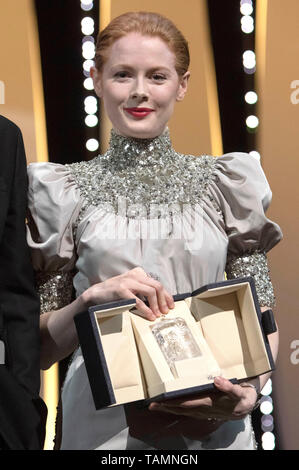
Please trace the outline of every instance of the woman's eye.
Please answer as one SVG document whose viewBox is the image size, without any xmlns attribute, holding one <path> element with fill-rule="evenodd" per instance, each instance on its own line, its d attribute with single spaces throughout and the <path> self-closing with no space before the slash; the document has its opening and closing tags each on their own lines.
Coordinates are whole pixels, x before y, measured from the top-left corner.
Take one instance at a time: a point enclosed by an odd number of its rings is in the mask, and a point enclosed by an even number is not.
<svg viewBox="0 0 299 470">
<path fill-rule="evenodd" d="M 128 77 L 129 75 L 129 73 L 125 71 L 120 71 L 114 74 L 116 75 L 113 75 L 117 78 L 123 79 Z"/>
<path fill-rule="evenodd" d="M 162 81 L 166 80 L 166 77 L 164 75 L 160 74 L 153 74 L 152 77 L 155 81 Z"/>
</svg>

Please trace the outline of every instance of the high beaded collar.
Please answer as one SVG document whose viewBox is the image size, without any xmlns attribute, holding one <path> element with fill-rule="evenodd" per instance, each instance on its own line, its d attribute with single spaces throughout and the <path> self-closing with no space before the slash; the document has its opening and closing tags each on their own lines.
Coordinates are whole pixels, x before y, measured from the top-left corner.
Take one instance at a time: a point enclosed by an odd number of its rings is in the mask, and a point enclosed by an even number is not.
<svg viewBox="0 0 299 470">
<path fill-rule="evenodd" d="M 123 136 L 118 134 L 112 129 L 109 144 L 109 148 L 105 155 L 105 160 L 119 170 L 125 170 L 136 167 L 154 167 L 158 165 L 159 167 L 166 166 L 175 160 L 176 153 L 172 147 L 172 145 L 168 128 L 162 135 L 149 139 L 141 139 Z"/>
<path fill-rule="evenodd" d="M 119 201 L 125 201 L 128 207 L 127 216 L 131 218 L 141 218 L 154 217 L 152 209 L 153 205 L 160 210 L 161 205 L 171 206 L 171 213 L 180 212 L 183 204 L 199 204 L 206 195 L 210 181 L 214 178 L 215 163 L 216 159 L 210 156 L 203 156 L 197 157 L 176 152 L 172 146 L 168 129 L 163 134 L 152 139 L 137 139 L 118 135 L 113 129 L 111 132 L 110 145 L 106 153 L 97 157 L 90 161 L 66 165 L 74 177 L 84 201 L 84 208 L 90 205 L 99 207 L 108 204 L 110 210 L 118 211 Z"/>
</svg>

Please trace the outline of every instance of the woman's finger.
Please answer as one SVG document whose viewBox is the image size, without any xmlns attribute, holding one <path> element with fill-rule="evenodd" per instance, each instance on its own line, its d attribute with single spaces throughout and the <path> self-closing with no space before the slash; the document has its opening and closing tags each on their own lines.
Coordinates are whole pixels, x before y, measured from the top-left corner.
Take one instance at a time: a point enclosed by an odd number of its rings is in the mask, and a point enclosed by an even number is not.
<svg viewBox="0 0 299 470">
<path fill-rule="evenodd" d="M 159 306 L 158 297 L 158 293 L 155 287 L 154 287 L 149 283 L 135 281 L 134 287 L 135 293 L 143 296 L 147 298 L 149 304 L 149 308 L 152 310 L 153 314 L 157 317 L 161 316 L 164 313 L 160 310 Z"/>
<path fill-rule="evenodd" d="M 244 389 L 238 385 L 234 384 L 233 384 L 228 380 L 222 377 L 216 377 L 214 380 L 214 384 L 217 388 L 218 390 L 223 392 L 229 396 L 232 400 L 237 401 L 238 401 L 244 397 Z"/>
<path fill-rule="evenodd" d="M 121 297 L 128 296 L 130 291 L 133 294 L 135 299 L 139 299 L 136 303 L 136 308 L 141 310 L 142 315 L 149 319 L 155 319 L 163 314 L 159 307 L 157 290 L 152 285 L 132 279 L 128 279 L 122 281 L 119 285 L 118 289 L 118 293 Z M 140 295 L 147 298 L 149 307 L 137 296 L 141 296 Z"/>
<path fill-rule="evenodd" d="M 168 313 L 169 309 L 170 308 L 174 308 L 169 306 L 169 302 L 172 305 L 170 297 L 171 297 L 166 291 L 160 282 L 150 277 L 147 277 L 144 281 L 147 285 L 153 287 L 155 290 L 157 298 L 159 311 L 164 314 Z"/>
<path fill-rule="evenodd" d="M 144 318 L 149 319 L 147 320 L 153 321 L 157 318 L 156 316 L 150 308 L 138 297 L 131 292 L 131 290 L 127 289 L 127 290 L 122 292 L 122 298 L 129 299 L 135 299 L 136 301 L 137 314 Z"/>
<path fill-rule="evenodd" d="M 156 290 L 160 312 L 167 314 L 170 309 L 174 308 L 174 301 L 172 296 L 164 287 L 160 282 L 149 274 L 144 271 L 141 267 L 137 267 L 128 272 L 128 274 L 138 281 L 154 287 Z"/>
<path fill-rule="evenodd" d="M 184 408 L 177 406 L 170 407 L 165 405 L 165 403 L 152 403 L 149 407 L 149 411 L 155 411 L 173 414 L 182 416 L 186 416 L 201 420 L 210 420 L 208 419 L 220 420 L 222 421 L 227 419 L 227 416 L 223 417 L 223 414 L 216 410 L 211 407 L 206 406 L 206 407 L 201 406 L 197 408 Z"/>
<path fill-rule="evenodd" d="M 192 408 L 203 407 L 210 408 L 213 404 L 213 396 L 208 395 L 208 396 L 193 397 L 181 399 L 172 399 L 165 401 L 156 403 L 166 407 L 171 408 L 173 407 L 186 409 L 187 408 L 194 409 Z"/>
<path fill-rule="evenodd" d="M 174 308 L 174 304 L 173 297 L 166 290 L 160 282 L 152 277 L 148 274 L 141 268 L 137 267 L 125 273 L 121 276 L 124 281 L 129 281 L 133 280 L 139 283 L 139 290 L 135 292 L 136 294 L 143 295 L 148 299 L 150 306 L 156 316 L 168 313 L 170 308 Z M 148 289 L 144 286 L 143 291 L 140 286 L 142 284 L 149 287 L 155 290 Z"/>
<path fill-rule="evenodd" d="M 187 413 L 195 414 L 190 412 L 192 411 L 190 410 L 186 410 L 179 407 L 168 407 L 163 404 L 157 403 L 153 403 L 149 406 L 149 410 L 152 411 L 157 411 L 161 412 L 170 413 L 178 415 L 183 415 L 185 416 L 189 414 Z"/>
</svg>

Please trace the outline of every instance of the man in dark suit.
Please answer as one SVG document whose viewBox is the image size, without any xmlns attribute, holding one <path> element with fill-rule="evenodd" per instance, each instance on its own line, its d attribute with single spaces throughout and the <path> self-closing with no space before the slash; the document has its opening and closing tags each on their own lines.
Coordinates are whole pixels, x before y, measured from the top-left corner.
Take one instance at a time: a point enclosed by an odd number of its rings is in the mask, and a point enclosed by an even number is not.
<svg viewBox="0 0 299 470">
<path fill-rule="evenodd" d="M 37 450 L 43 447 L 46 408 L 39 396 L 40 380 L 39 310 L 39 302 L 34 289 L 33 273 L 26 238 L 25 222 L 27 199 L 27 183 L 26 160 L 22 136 L 19 127 L 0 115 L 0 449 L 19 450 Z"/>
</svg>

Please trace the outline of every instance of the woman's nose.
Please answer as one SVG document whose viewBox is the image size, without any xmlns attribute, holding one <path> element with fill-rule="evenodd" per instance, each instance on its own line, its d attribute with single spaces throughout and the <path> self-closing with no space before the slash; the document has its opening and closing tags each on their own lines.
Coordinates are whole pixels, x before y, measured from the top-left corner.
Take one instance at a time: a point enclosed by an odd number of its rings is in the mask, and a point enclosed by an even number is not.
<svg viewBox="0 0 299 470">
<path fill-rule="evenodd" d="M 140 101 L 147 101 L 149 97 L 148 91 L 147 90 L 146 85 L 143 79 L 139 79 L 138 81 L 137 79 L 131 91 L 130 98 L 133 99 Z"/>
<path fill-rule="evenodd" d="M 138 99 L 147 101 L 148 99 L 148 94 L 146 92 L 142 91 L 133 91 L 130 96 L 131 99 L 135 99 L 139 100 Z"/>
</svg>

